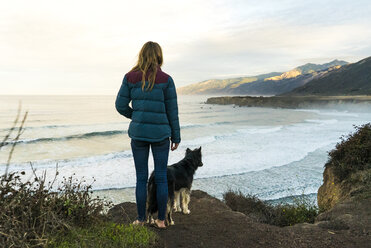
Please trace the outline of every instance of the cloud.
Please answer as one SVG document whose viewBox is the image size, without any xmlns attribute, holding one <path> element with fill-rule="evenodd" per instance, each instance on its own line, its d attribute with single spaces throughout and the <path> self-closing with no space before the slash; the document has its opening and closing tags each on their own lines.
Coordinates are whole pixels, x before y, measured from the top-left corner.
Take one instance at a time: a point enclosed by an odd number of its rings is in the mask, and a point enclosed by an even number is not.
<svg viewBox="0 0 371 248">
<path fill-rule="evenodd" d="M 171 74 L 179 86 L 211 78 L 226 77 L 237 75 L 251 75 L 273 71 L 284 71 L 305 62 L 321 63 L 337 58 L 354 61 L 371 55 L 370 7 L 367 1 L 348 2 L 343 0 L 333 1 L 295 1 L 291 0 L 275 1 L 271 0 L 249 1 L 204 0 L 178 1 L 160 1 L 9 1 L 4 3 L 0 15 L 0 71 L 1 93 L 32 94 L 36 93 L 49 94 L 67 93 L 76 94 L 115 94 L 124 75 L 134 64 L 138 53 L 143 43 L 149 40 L 158 41 L 163 48 L 165 59 L 164 70 Z"/>
<path fill-rule="evenodd" d="M 353 62 L 366 56 L 371 55 L 371 47 L 367 41 L 371 39 L 371 31 L 367 24 L 357 25 L 339 25 L 319 27 L 288 26 L 287 24 L 272 20 L 269 27 L 256 29 L 248 28 L 229 33 L 212 38 L 204 37 L 184 46 L 182 51 L 186 56 L 173 62 L 171 70 L 175 71 L 178 68 L 182 68 L 182 72 L 178 72 L 181 79 L 188 80 L 195 82 L 211 78 L 225 77 L 232 77 L 235 75 L 254 75 L 274 71 L 284 71 L 295 67 L 303 63 L 311 62 L 314 63 L 322 63 L 327 62 L 336 58 L 349 60 Z M 306 58 L 312 59 L 306 62 Z"/>
</svg>

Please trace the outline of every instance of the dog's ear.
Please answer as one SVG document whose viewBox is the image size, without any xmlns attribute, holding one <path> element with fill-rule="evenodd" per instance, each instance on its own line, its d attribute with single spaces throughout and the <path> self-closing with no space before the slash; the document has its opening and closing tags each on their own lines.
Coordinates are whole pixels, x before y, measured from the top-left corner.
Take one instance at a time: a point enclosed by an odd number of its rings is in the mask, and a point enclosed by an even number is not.
<svg viewBox="0 0 371 248">
<path fill-rule="evenodd" d="M 188 147 L 186 150 L 186 154 L 190 153 L 191 151 Z"/>
<path fill-rule="evenodd" d="M 197 149 L 200 151 L 201 151 L 201 146 Z"/>
</svg>

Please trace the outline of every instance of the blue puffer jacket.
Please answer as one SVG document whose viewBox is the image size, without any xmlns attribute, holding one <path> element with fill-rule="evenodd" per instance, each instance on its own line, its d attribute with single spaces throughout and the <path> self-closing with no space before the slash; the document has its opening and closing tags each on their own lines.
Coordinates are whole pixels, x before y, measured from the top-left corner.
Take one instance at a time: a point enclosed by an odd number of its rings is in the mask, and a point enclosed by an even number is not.
<svg viewBox="0 0 371 248">
<path fill-rule="evenodd" d="M 131 119 L 128 132 L 129 137 L 133 139 L 152 142 L 158 142 L 170 136 L 173 143 L 181 143 L 179 120 L 176 89 L 172 78 L 158 67 L 154 86 L 152 90 L 145 90 L 149 83 L 147 77 L 144 92 L 142 89 L 142 71 L 132 71 L 125 74 L 122 84 L 117 96 L 115 104 L 117 111 L 122 115 Z M 130 101 L 132 101 L 132 107 L 128 106 Z"/>
</svg>

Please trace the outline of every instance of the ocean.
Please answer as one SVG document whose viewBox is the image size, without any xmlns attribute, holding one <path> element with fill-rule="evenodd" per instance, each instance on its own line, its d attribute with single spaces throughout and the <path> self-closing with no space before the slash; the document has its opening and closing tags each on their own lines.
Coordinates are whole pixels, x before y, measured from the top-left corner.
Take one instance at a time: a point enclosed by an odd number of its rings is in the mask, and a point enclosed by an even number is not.
<svg viewBox="0 0 371 248">
<path fill-rule="evenodd" d="M 333 149 L 342 135 L 346 135 L 355 130 L 354 125 L 364 124 L 371 121 L 371 111 L 353 112 L 344 110 L 318 109 L 284 109 L 241 107 L 230 105 L 213 105 L 205 104 L 206 99 L 211 96 L 190 96 L 178 95 L 179 116 L 181 128 L 181 143 L 177 150 L 169 152 L 169 164 L 175 163 L 183 158 L 187 147 L 191 149 L 202 147 L 202 158 L 204 166 L 197 170 L 193 186 L 221 199 L 225 191 L 232 190 L 254 195 L 265 200 L 275 200 L 303 194 L 314 197 L 322 181 L 322 175 L 329 151 Z M 73 176 L 78 179 L 82 178 L 91 184 L 96 194 L 104 196 L 115 203 L 126 201 L 134 201 L 135 173 L 134 164 L 127 131 L 130 120 L 120 115 L 114 107 L 115 96 L 0 96 L 0 138 L 5 137 L 16 116 L 19 100 L 22 104 L 22 111 L 29 110 L 24 130 L 13 154 L 9 171 L 26 171 L 25 178 L 29 178 L 32 174 L 30 163 L 40 173 L 46 171 L 48 180 L 53 180 L 57 164 L 59 173 L 55 184 L 58 185 L 64 177 Z M 11 144 L 0 149 L 0 168 L 4 171 Z M 154 169 L 151 155 L 149 161 L 150 170 Z"/>
</svg>

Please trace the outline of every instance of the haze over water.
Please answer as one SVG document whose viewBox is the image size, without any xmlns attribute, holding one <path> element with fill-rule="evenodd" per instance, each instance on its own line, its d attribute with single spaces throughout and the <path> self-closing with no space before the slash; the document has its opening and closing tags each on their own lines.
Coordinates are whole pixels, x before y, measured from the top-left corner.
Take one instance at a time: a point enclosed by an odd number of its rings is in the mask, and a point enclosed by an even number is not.
<svg viewBox="0 0 371 248">
<path fill-rule="evenodd" d="M 351 112 L 343 110 L 325 110 L 311 109 L 301 110 L 237 107 L 230 105 L 209 105 L 204 103 L 208 96 L 190 96 L 178 95 L 179 113 L 182 140 L 178 149 L 170 153 L 169 165 L 183 159 L 186 148 L 194 149 L 201 146 L 204 166 L 197 171 L 193 189 L 201 189 L 220 198 L 226 190 L 233 189 L 256 195 L 264 199 L 275 199 L 302 193 L 309 194 L 316 193 L 322 182 L 323 167 L 327 159 L 327 152 L 334 148 L 341 135 L 346 135 L 354 130 L 353 125 L 361 125 L 371 120 L 371 112 Z M 128 189 L 131 193 L 135 184 L 135 169 L 130 147 L 130 139 L 127 134 L 129 120 L 117 113 L 114 106 L 115 96 L 0 96 L 0 137 L 4 136 L 14 120 L 18 106 L 18 101 L 22 99 L 22 110 L 29 110 L 26 127 L 14 152 L 10 170 L 25 170 L 28 178 L 31 172 L 30 161 L 40 174 L 45 169 L 50 179 L 54 176 L 56 163 L 60 171 L 59 180 L 64 176 L 69 176 L 75 173 L 77 178 L 85 177 L 89 183 L 94 178 L 93 190 Z M 117 202 L 134 199 L 134 195 L 121 190 L 112 199 Z M 5 146 L 0 153 L 0 167 L 4 170 L 10 146 Z M 150 155 L 150 170 L 153 170 L 153 161 Z"/>
</svg>

